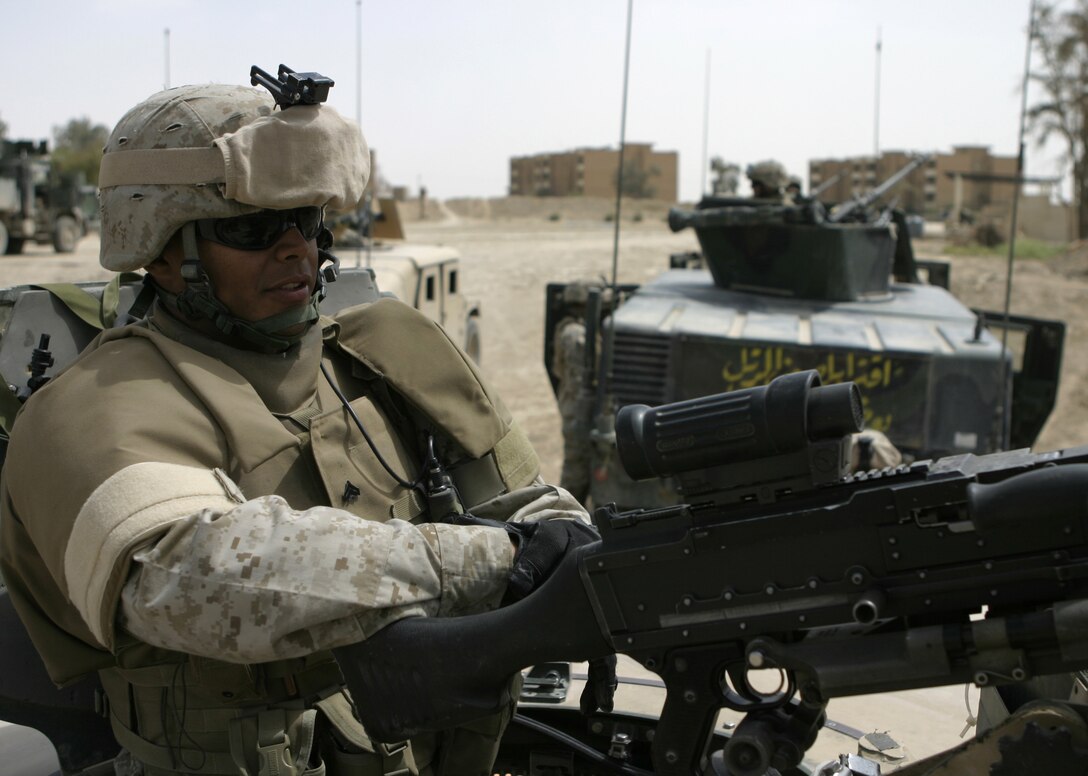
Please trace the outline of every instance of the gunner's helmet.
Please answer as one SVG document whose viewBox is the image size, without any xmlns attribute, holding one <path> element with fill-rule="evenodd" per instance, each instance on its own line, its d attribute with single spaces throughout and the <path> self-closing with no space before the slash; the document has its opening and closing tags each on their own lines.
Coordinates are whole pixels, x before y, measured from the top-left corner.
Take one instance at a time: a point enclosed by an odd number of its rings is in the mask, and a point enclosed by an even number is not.
<svg viewBox="0 0 1088 776">
<path fill-rule="evenodd" d="M 168 240 L 186 223 L 205 218 L 228 218 L 263 210 L 317 206 L 337 210 L 354 209 L 361 198 L 370 172 L 369 151 L 359 128 L 326 104 L 296 105 L 281 110 L 267 91 L 247 87 L 215 84 L 180 87 L 159 92 L 131 109 L 118 123 L 105 147 L 99 178 L 101 218 L 100 264 L 113 271 L 130 271 L 144 267 L 160 256 Z"/>
<path fill-rule="evenodd" d="M 780 193 L 787 183 L 789 179 L 785 169 L 780 163 L 772 160 L 768 160 L 748 165 L 745 173 L 754 187 L 758 184 L 766 191 Z"/>
</svg>

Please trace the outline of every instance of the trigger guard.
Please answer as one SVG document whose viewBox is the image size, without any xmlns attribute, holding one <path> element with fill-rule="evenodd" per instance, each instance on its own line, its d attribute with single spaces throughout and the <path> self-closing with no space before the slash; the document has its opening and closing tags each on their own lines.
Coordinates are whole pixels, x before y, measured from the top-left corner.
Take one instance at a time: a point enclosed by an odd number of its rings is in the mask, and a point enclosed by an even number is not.
<svg viewBox="0 0 1088 776">
<path fill-rule="evenodd" d="M 737 712 L 745 712 L 777 708 L 788 702 L 796 693 L 796 683 L 792 673 L 788 670 L 777 666 L 772 666 L 782 671 L 785 677 L 785 688 L 771 696 L 764 696 L 753 688 L 747 678 L 748 665 L 746 661 L 743 665 L 736 665 L 726 669 L 730 682 L 726 682 L 724 676 L 721 686 L 723 700 L 726 706 Z"/>
</svg>

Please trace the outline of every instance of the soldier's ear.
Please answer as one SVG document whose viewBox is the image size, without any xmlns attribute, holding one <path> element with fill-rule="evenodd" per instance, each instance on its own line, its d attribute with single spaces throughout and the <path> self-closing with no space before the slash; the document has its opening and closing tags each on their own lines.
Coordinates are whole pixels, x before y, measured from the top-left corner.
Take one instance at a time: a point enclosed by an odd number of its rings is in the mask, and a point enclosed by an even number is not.
<svg viewBox="0 0 1088 776">
<path fill-rule="evenodd" d="M 179 293 L 184 290 L 185 284 L 181 274 L 181 265 L 184 258 L 180 230 L 168 241 L 161 254 L 144 268 L 145 270 L 160 287 L 172 293 Z"/>
</svg>

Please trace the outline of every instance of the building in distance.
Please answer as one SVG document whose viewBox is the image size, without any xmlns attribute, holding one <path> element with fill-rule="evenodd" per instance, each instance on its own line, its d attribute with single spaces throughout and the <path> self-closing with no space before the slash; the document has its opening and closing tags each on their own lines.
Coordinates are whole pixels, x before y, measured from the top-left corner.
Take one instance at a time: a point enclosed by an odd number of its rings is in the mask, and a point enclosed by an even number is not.
<svg viewBox="0 0 1088 776">
<path fill-rule="evenodd" d="M 965 209 L 978 213 L 992 206 L 1008 206 L 1011 202 L 1015 187 L 1009 183 L 998 180 L 987 180 L 985 176 L 998 177 L 1016 177 L 1016 157 L 992 155 L 987 146 L 954 146 L 951 153 L 935 153 L 929 161 L 912 172 L 893 190 L 903 210 L 932 218 L 943 217 L 955 209 Z M 870 155 L 839 159 L 817 159 L 809 162 L 809 182 L 811 191 L 838 174 L 839 179 L 820 195 L 823 201 L 844 201 L 869 191 L 904 166 L 914 154 L 901 151 L 885 151 L 877 159 Z M 957 198 L 956 173 L 964 174 L 958 184 L 961 188 Z"/>
<path fill-rule="evenodd" d="M 620 152 L 610 148 L 580 148 L 573 150 L 510 158 L 510 173 L 509 194 L 527 196 L 566 196 L 615 197 Z M 678 190 L 678 153 L 674 151 L 653 151 L 651 143 L 627 143 L 624 154 L 624 195 L 676 202 Z"/>
<path fill-rule="evenodd" d="M 897 198 L 898 206 L 907 212 L 920 215 L 930 220 L 939 219 L 959 224 L 990 226 L 1005 239 L 1017 177 L 1016 157 L 991 155 L 987 146 L 954 146 L 951 153 L 934 153 L 928 162 L 911 172 L 888 196 Z M 825 203 L 842 202 L 865 193 L 906 165 L 912 155 L 902 151 L 886 151 L 876 159 L 872 156 L 812 160 L 809 164 L 810 191 L 828 181 L 828 187 L 819 196 Z M 1021 191 L 1017 229 L 1026 236 L 1056 242 L 1069 242 L 1076 238 L 1076 219 L 1073 207 L 1059 198 L 1060 177 L 1022 177 L 1020 181 L 1035 187 L 1032 193 Z"/>
</svg>

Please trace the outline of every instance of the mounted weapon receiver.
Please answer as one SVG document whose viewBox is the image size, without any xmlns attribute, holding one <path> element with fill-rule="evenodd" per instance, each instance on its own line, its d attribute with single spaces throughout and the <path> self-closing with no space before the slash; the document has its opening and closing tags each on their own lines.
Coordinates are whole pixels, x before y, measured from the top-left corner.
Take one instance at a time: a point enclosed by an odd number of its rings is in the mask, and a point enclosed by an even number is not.
<svg viewBox="0 0 1088 776">
<path fill-rule="evenodd" d="M 251 68 L 251 84 L 263 86 L 271 92 L 277 104 L 283 109 L 296 105 L 310 105 L 323 103 L 327 100 L 329 90 L 334 84 L 333 80 L 315 72 L 299 73 L 280 63 L 277 78 L 255 65 Z"/>
<path fill-rule="evenodd" d="M 899 170 L 867 194 L 839 204 L 832 208 L 826 220 L 830 223 L 839 223 L 845 221 L 853 214 L 859 210 L 863 213 L 916 168 L 930 161 L 933 156 L 926 154 L 921 154 L 915 156 Z"/>
</svg>

